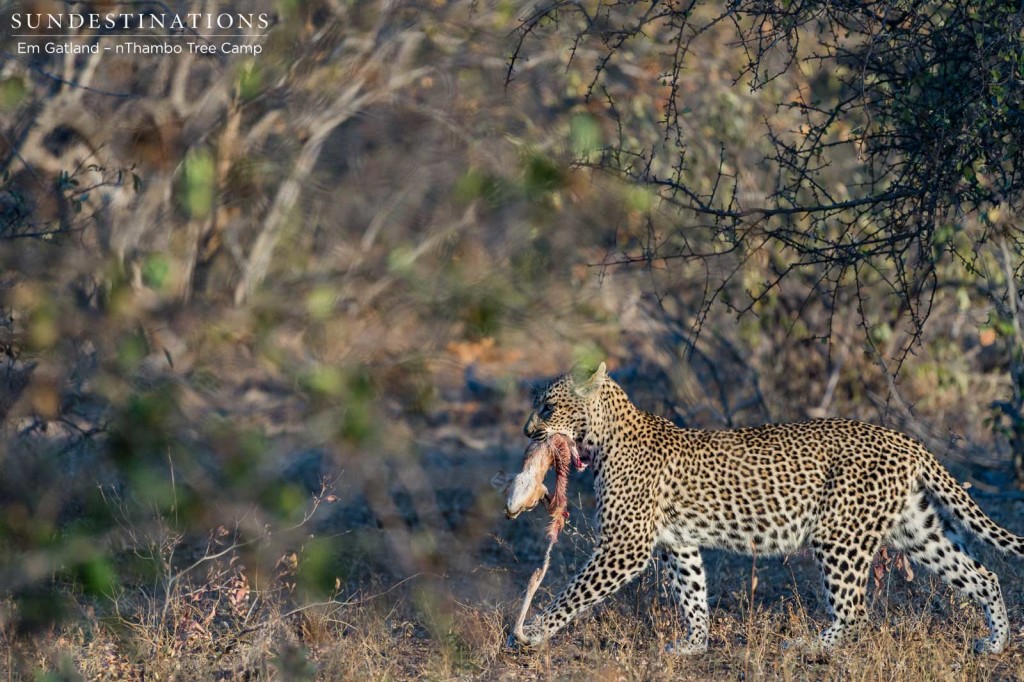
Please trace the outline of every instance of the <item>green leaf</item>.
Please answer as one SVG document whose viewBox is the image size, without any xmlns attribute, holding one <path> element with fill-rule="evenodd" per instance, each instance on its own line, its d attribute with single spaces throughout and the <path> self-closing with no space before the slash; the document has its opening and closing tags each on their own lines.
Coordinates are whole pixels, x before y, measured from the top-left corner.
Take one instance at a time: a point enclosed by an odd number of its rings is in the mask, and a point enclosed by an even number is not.
<svg viewBox="0 0 1024 682">
<path fill-rule="evenodd" d="M 164 254 L 156 253 L 148 255 L 142 267 L 142 278 L 145 285 L 155 290 L 162 290 L 168 281 L 168 277 L 170 270 L 170 263 L 168 259 Z"/>
<path fill-rule="evenodd" d="M 212 211 L 215 194 L 215 165 L 213 157 L 209 150 L 201 148 L 190 151 L 184 162 L 184 206 L 190 217 L 195 218 L 204 218 Z"/>
<path fill-rule="evenodd" d="M 576 114 L 570 122 L 570 134 L 573 152 L 576 156 L 583 157 L 600 149 L 602 145 L 602 136 L 600 126 L 593 116 L 586 114 Z"/>
<path fill-rule="evenodd" d="M 27 88 L 23 79 L 19 77 L 12 77 L 0 81 L 0 110 L 11 111 L 19 107 L 23 102 L 27 93 Z"/>
<path fill-rule="evenodd" d="M 312 392 L 327 396 L 340 396 L 345 387 L 345 378 L 341 370 L 335 367 L 322 367 L 309 372 L 304 375 L 300 378 L 300 384 Z"/>
<path fill-rule="evenodd" d="M 323 320 L 330 316 L 334 309 L 335 303 L 337 297 L 335 292 L 332 288 L 325 286 L 321 286 L 314 289 L 308 296 L 306 300 L 306 306 L 309 313 L 314 319 Z"/>
<path fill-rule="evenodd" d="M 262 86 L 262 74 L 255 60 L 248 60 L 241 65 L 238 72 L 237 87 L 240 99 L 244 101 L 250 100 L 260 94 Z"/>
<path fill-rule="evenodd" d="M 128 333 L 123 337 L 118 345 L 118 362 L 125 371 L 133 371 L 140 361 L 144 358 L 148 351 L 146 340 L 141 333 Z"/>
<path fill-rule="evenodd" d="M 113 595 L 118 582 L 114 571 L 108 559 L 101 556 L 96 556 L 86 560 L 78 565 L 76 572 L 84 590 L 88 594 L 99 596 L 108 596 Z"/>
<path fill-rule="evenodd" d="M 339 571 L 337 551 L 335 544 L 327 538 L 315 538 L 306 544 L 299 561 L 297 578 L 301 586 L 315 594 L 330 595 L 334 592 L 335 576 Z"/>
<path fill-rule="evenodd" d="M 546 195 L 564 186 L 566 178 L 563 168 L 552 160 L 538 153 L 533 153 L 526 158 L 525 167 L 525 188 L 528 195 L 535 197 Z"/>
</svg>

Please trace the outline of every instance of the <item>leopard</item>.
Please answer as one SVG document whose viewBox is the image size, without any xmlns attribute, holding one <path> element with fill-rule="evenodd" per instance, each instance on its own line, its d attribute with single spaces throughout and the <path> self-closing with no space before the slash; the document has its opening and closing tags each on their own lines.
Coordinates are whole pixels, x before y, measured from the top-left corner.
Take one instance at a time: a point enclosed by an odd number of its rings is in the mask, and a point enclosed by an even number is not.
<svg viewBox="0 0 1024 682">
<path fill-rule="evenodd" d="M 974 642 L 975 652 L 998 654 L 1009 645 L 1010 625 L 998 578 L 965 549 L 965 539 L 973 535 L 1003 552 L 1024 557 L 1024 539 L 994 523 L 922 442 L 895 430 L 860 421 L 835 418 L 717 430 L 686 428 L 636 407 L 602 362 L 589 378 L 566 374 L 538 393 L 523 430 L 528 439 L 541 440 L 560 434 L 576 445 L 583 463 L 592 466 L 596 499 L 595 542 L 591 556 L 556 597 L 508 641 L 514 647 L 532 648 L 547 640 L 582 612 L 595 606 L 642 573 L 656 557 L 666 566 L 666 587 L 680 607 L 685 635 L 665 648 L 677 654 L 695 655 L 707 652 L 709 620 L 706 577 L 701 550 L 715 549 L 762 557 L 787 555 L 807 549 L 821 571 L 831 623 L 814 640 L 785 642 L 783 646 L 807 647 L 825 656 L 856 636 L 867 619 L 867 590 L 874 560 L 882 546 L 891 546 L 982 606 L 990 634 Z"/>
</svg>

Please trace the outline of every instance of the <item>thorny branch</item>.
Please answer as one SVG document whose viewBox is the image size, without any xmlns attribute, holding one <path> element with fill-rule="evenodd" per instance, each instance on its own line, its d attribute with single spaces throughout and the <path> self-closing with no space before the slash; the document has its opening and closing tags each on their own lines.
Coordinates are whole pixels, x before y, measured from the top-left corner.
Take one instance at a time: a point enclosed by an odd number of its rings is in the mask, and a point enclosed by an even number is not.
<svg viewBox="0 0 1024 682">
<path fill-rule="evenodd" d="M 640 3 L 606 2 L 594 9 L 570 2 L 541 3 L 521 21 L 511 55 L 508 80 L 542 40 L 571 44 L 573 59 L 589 49 L 595 72 L 586 97 L 597 88 L 620 135 L 589 166 L 651 189 L 684 220 L 641 248 L 611 256 L 603 265 L 724 261 L 707 267 L 706 305 L 720 298 L 739 270 L 733 266 L 762 245 L 773 245 L 783 258 L 774 280 L 748 295 L 746 311 L 798 271 L 813 270 L 811 279 L 833 288 L 851 287 L 862 275 L 881 280 L 891 289 L 913 329 L 903 353 L 918 341 L 937 285 L 936 268 L 945 260 L 956 260 L 956 237 L 973 217 L 980 216 L 977 243 L 988 241 L 992 227 L 984 218 L 988 210 L 1019 211 L 1024 184 L 1024 128 L 1024 48 L 1018 38 L 1024 28 L 1024 13 L 1017 2 L 969 4 L 940 0 L 849 2 L 738 0 L 712 7 L 685 0 L 648 0 Z M 762 166 L 773 170 L 775 186 L 745 193 L 724 144 L 716 167 L 701 158 L 710 151 L 688 126 L 684 77 L 691 68 L 693 43 L 715 28 L 719 40 L 726 26 L 743 57 L 734 82 L 770 94 L 769 86 L 786 74 L 791 85 L 774 99 L 777 114 L 745 134 L 766 141 Z M 657 63 L 665 87 L 662 139 L 656 143 L 623 140 L 623 110 L 615 100 L 651 84 L 624 76 L 626 65 L 617 62 L 627 44 Z M 832 79 L 833 86 L 816 81 L 816 73 Z"/>
</svg>

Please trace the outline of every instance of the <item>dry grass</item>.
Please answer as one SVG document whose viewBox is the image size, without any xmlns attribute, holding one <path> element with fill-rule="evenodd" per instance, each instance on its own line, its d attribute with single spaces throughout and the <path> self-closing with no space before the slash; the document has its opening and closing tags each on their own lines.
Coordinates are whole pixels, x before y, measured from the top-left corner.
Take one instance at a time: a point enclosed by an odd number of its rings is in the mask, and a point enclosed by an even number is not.
<svg viewBox="0 0 1024 682">
<path fill-rule="evenodd" d="M 169 603 L 160 598 L 123 593 L 117 600 L 77 600 L 79 611 L 72 624 L 15 640 L 10 632 L 3 632 L 0 679 L 190 680 L 194 679 L 367 680 L 415 679 L 546 680 L 715 680 L 719 679 L 976 680 L 1024 678 L 1024 601 L 1020 598 L 1024 573 L 1014 560 L 984 553 L 984 562 L 1000 574 L 1016 631 L 1009 650 L 998 656 L 976 657 L 970 647 L 985 627 L 978 609 L 926 575 L 907 583 L 901 574 L 889 573 L 873 595 L 871 620 L 858 639 L 824 661 L 781 646 L 785 638 L 809 638 L 826 625 L 813 564 L 801 554 L 785 560 L 757 560 L 712 552 L 707 555 L 712 611 L 710 651 L 692 659 L 664 653 L 665 644 L 683 634 L 675 607 L 661 591 L 657 567 L 536 651 L 514 652 L 504 647 L 508 626 L 534 559 L 525 559 L 511 571 L 483 564 L 467 575 L 417 576 L 396 585 L 379 584 L 324 603 L 295 607 L 295 598 L 277 585 L 258 590 L 254 587 L 239 601 L 239 576 L 229 555 L 193 581 L 183 580 Z M 537 601 L 542 606 L 565 581 L 586 551 L 586 535 L 577 533 L 564 543 Z"/>
<path fill-rule="evenodd" d="M 1024 680 L 1024 563 L 981 548 L 981 560 L 1000 576 L 1014 629 L 1011 647 L 1000 656 L 978 657 L 970 649 L 985 628 L 979 609 L 921 572 L 911 584 L 892 571 L 873 595 L 871 622 L 858 639 L 824 662 L 781 647 L 784 639 L 811 638 L 827 624 L 815 566 L 802 553 L 784 560 L 706 553 L 712 616 L 709 653 L 692 659 L 664 653 L 664 645 L 684 634 L 677 610 L 661 590 L 657 567 L 534 652 L 512 652 L 503 645 L 529 575 L 539 564 L 547 515 L 539 510 L 510 522 L 501 517 L 502 498 L 486 483 L 496 470 L 520 462 L 521 449 L 487 448 L 471 452 L 462 443 L 429 447 L 436 457 L 401 460 L 408 480 L 421 485 L 399 507 L 396 496 L 373 500 L 391 516 L 358 506 L 363 489 L 339 483 L 337 504 L 326 504 L 288 539 L 282 530 L 251 545 L 237 546 L 236 532 L 214 531 L 194 547 L 162 528 L 141 529 L 124 520 L 120 554 L 157 553 L 162 572 L 152 580 L 121 585 L 115 595 L 89 597 L 70 584 L 56 586 L 72 606 L 62 625 L 15 635 L 10 601 L 0 600 L 0 680 L 44 679 L 147 680 L 633 680 L 793 679 L 798 680 Z M 551 570 L 534 603 L 540 609 L 580 566 L 593 544 L 591 483 L 587 476 L 574 476 L 570 483 L 570 521 L 557 546 Z M 311 532 L 317 537 L 308 545 L 329 552 L 325 576 L 343 576 L 326 594 L 302 589 L 301 573 L 312 552 L 302 552 Z M 1023 500 L 991 494 L 981 497 L 982 506 L 996 520 L 1019 534 Z M 419 526 L 399 518 L 406 508 L 418 512 Z M 519 434 L 510 432 L 505 442 L 519 444 Z M 206 555 L 212 559 L 183 572 Z"/>
<path fill-rule="evenodd" d="M 859 640 L 825 662 L 780 649 L 785 638 L 811 638 L 826 625 L 815 568 L 802 555 L 784 561 L 707 553 L 712 610 L 710 652 L 694 659 L 665 654 L 663 645 L 683 634 L 677 610 L 658 590 L 655 570 L 534 652 L 511 652 L 503 645 L 527 580 L 540 561 L 546 515 L 541 510 L 510 523 L 501 517 L 502 499 L 487 484 L 496 471 L 520 466 L 524 441 L 519 431 L 528 401 L 515 390 L 486 397 L 467 395 L 461 382 L 443 389 L 434 412 L 445 417 L 429 428 L 414 420 L 393 422 L 386 441 L 323 450 L 323 459 L 297 457 L 294 443 L 267 442 L 261 478 L 283 477 L 288 468 L 266 460 L 311 461 L 310 476 L 326 472 L 337 478 L 337 501 L 290 540 L 277 531 L 269 548 L 254 527 L 275 516 L 255 513 L 240 532 L 261 547 L 260 557 L 247 553 L 257 546 L 238 547 L 181 575 L 199 557 L 229 548 L 238 529 L 195 550 L 170 533 L 138 526 L 140 516 L 121 512 L 123 541 L 109 543 L 110 556 L 156 551 L 163 573 L 151 580 L 122 583 L 116 594 L 89 597 L 69 583 L 56 586 L 72 607 L 61 625 L 14 635 L 11 602 L 0 599 L 0 679 L 292 680 L 497 679 L 515 680 L 724 679 L 963 680 L 1024 678 L 1024 571 L 1020 562 L 986 553 L 982 560 L 1001 577 L 1015 632 L 1010 649 L 1000 656 L 980 658 L 971 653 L 972 640 L 985 632 L 978 608 L 921 575 L 910 586 L 892 574 L 872 603 L 872 621 Z M 582 563 L 592 545 L 592 482 L 586 474 L 570 479 L 570 525 L 560 538 L 552 569 L 534 604 L 541 608 Z M 330 583 L 339 575 L 336 594 L 304 592 L 296 575 L 310 558 L 301 549 L 312 532 Z M 991 494 L 981 500 L 987 513 L 1019 533 L 1022 501 Z M 237 487 L 224 492 L 193 474 L 192 488 L 210 499 L 234 501 L 219 517 L 246 517 Z M 269 408 L 294 430 L 337 421 L 338 412 L 316 411 L 308 418 Z M 217 455 L 251 463 L 251 453 L 223 437 L 215 441 Z M 66 490 L 76 480 L 70 473 L 56 485 L 51 476 L 38 476 L 52 490 Z M 224 394 L 223 404 L 243 404 L 238 392 Z M 23 462 L 37 462 L 35 451 L 24 450 Z M 636 392 L 654 392 L 644 379 Z M 208 516 L 188 527 L 195 534 Z"/>
</svg>

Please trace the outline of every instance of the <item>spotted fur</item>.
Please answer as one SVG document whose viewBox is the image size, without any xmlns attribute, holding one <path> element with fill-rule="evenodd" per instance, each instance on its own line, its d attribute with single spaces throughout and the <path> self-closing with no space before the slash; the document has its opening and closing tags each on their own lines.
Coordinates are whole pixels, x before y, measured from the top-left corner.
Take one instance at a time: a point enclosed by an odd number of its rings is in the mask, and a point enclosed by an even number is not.
<svg viewBox="0 0 1024 682">
<path fill-rule="evenodd" d="M 856 421 L 833 419 L 715 431 L 684 429 L 635 407 L 620 386 L 608 377 L 603 364 L 587 382 L 578 384 L 570 375 L 560 378 L 539 396 L 523 431 L 534 440 L 564 434 L 592 459 L 595 475 L 598 541 L 591 558 L 567 586 L 524 630 L 525 644 L 536 644 L 550 637 L 583 610 L 600 602 L 642 572 L 656 553 L 665 563 L 688 628 L 687 638 L 670 648 L 686 655 L 707 650 L 708 610 L 701 548 L 719 548 L 747 554 L 778 555 L 809 547 L 821 569 L 833 622 L 812 645 L 828 652 L 866 619 L 866 592 L 874 556 L 883 544 L 892 544 L 976 601 L 984 608 L 991 634 L 974 645 L 978 652 L 998 653 L 1007 646 L 1010 628 L 997 577 L 966 553 L 955 530 L 967 530 L 1001 550 L 1024 557 L 1024 539 L 994 524 L 920 442 L 895 431 Z"/>
</svg>

